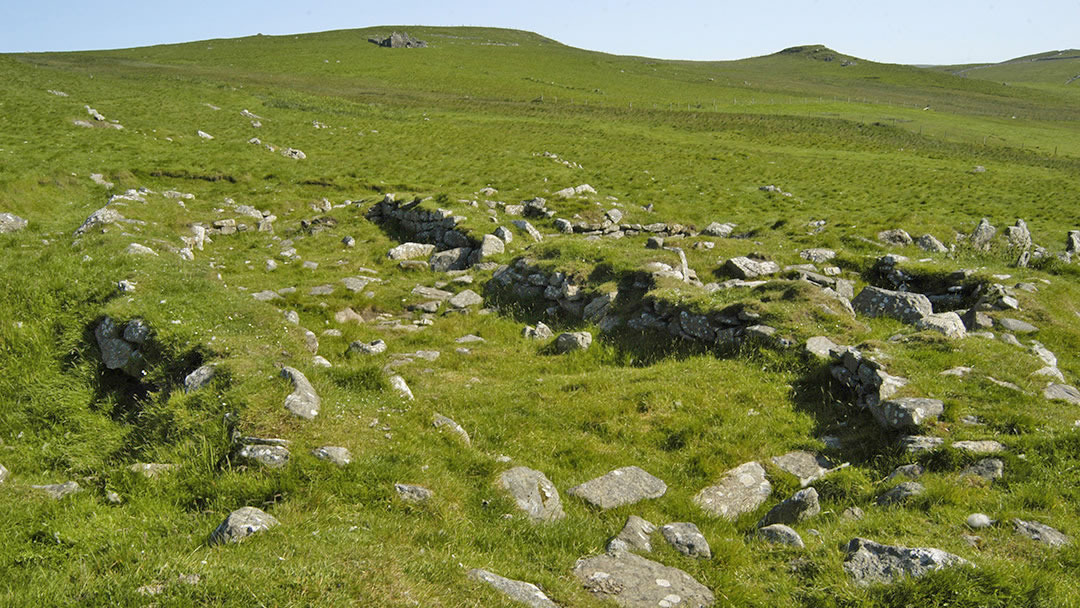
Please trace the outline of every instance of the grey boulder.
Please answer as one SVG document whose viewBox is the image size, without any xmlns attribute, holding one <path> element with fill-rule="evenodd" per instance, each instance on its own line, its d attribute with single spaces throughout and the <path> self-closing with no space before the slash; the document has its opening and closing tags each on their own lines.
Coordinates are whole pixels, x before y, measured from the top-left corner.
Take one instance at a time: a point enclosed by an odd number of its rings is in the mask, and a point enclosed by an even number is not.
<svg viewBox="0 0 1080 608">
<path fill-rule="evenodd" d="M 943 401 L 926 398 L 898 398 L 883 401 L 875 405 L 870 405 L 869 410 L 880 425 L 887 429 L 903 430 L 920 426 L 924 421 L 937 419 L 944 411 Z"/>
<path fill-rule="evenodd" d="M 812 487 L 799 490 L 794 495 L 778 504 L 767 513 L 757 525 L 763 527 L 773 524 L 792 524 L 804 521 L 819 514 L 821 510 L 816 490 Z"/>
<path fill-rule="evenodd" d="M 758 528 L 757 536 L 769 543 L 790 546 L 796 548 L 804 548 L 805 545 L 801 537 L 795 530 L 784 524 L 774 524 Z"/>
<path fill-rule="evenodd" d="M 512 600 L 533 608 L 559 608 L 556 604 L 551 600 L 537 587 L 530 583 L 506 578 L 482 569 L 474 569 L 467 572 L 468 577 L 485 583 Z"/>
<path fill-rule="evenodd" d="M 59 500 L 69 495 L 81 491 L 81 488 L 77 482 L 73 481 L 68 481 L 61 484 L 31 485 L 32 488 L 43 492 L 51 498 L 55 500 Z"/>
<path fill-rule="evenodd" d="M 184 380 L 184 388 L 185 392 L 192 392 L 200 389 L 209 384 L 213 378 L 216 372 L 216 368 L 211 365 L 203 365 L 186 376 Z"/>
<path fill-rule="evenodd" d="M 344 466 L 350 464 L 352 457 L 351 453 L 347 448 L 338 446 L 323 446 L 311 451 L 316 458 L 327 461 L 339 466 Z"/>
<path fill-rule="evenodd" d="M 321 404 L 321 400 L 304 374 L 295 368 L 284 366 L 281 371 L 281 376 L 290 380 L 294 386 L 294 391 L 286 397 L 284 405 L 289 411 L 295 415 L 309 420 L 314 418 L 318 415 Z"/>
<path fill-rule="evenodd" d="M 1013 525 L 1016 532 L 1031 539 L 1050 546 L 1061 546 L 1069 544 L 1071 540 L 1068 536 L 1053 528 L 1044 524 L 1032 521 L 1026 521 L 1017 518 L 1012 520 Z"/>
<path fill-rule="evenodd" d="M 780 271 L 780 267 L 777 263 L 770 261 L 762 261 L 751 259 L 747 257 L 737 257 L 727 260 L 723 267 L 728 274 L 740 279 L 747 280 L 769 275 L 774 274 Z"/>
<path fill-rule="evenodd" d="M 213 545 L 240 541 L 252 535 L 266 530 L 280 524 L 276 518 L 255 507 L 243 507 L 234 511 L 214 530 L 209 539 L 209 544 Z"/>
<path fill-rule="evenodd" d="M 898 319 L 908 323 L 913 323 L 924 317 L 933 313 L 931 302 L 925 295 L 914 293 L 893 291 L 871 286 L 867 286 L 851 302 L 856 312 L 872 317 L 886 316 Z"/>
<path fill-rule="evenodd" d="M 714 595 L 710 590 L 685 572 L 627 552 L 602 555 L 580 560 L 575 566 L 573 572 L 586 589 L 598 597 L 611 599 L 624 608 L 671 608 L 677 606 L 681 608 L 704 608 L 714 603 Z"/>
<path fill-rule="evenodd" d="M 660 530 L 663 536 L 671 546 L 681 553 L 690 557 L 711 558 L 711 550 L 707 541 L 704 536 L 695 524 L 687 522 L 677 522 L 662 526 Z"/>
<path fill-rule="evenodd" d="M 916 578 L 943 568 L 972 564 L 960 557 L 935 548 L 910 548 L 880 544 L 864 538 L 854 538 L 849 542 L 843 569 L 861 586 L 867 586 L 877 583 L 890 583 L 906 577 Z"/>
<path fill-rule="evenodd" d="M 584 332 L 568 332 L 559 335 L 555 342 L 555 350 L 559 353 L 567 353 L 579 350 L 586 350 L 591 346 L 593 338 L 591 333 L 582 331 Z"/>
<path fill-rule="evenodd" d="M 9 233 L 13 233 L 25 229 L 28 224 L 27 220 L 10 213 L 0 213 L 0 234 Z"/>
<path fill-rule="evenodd" d="M 706 487 L 693 498 L 694 503 L 711 515 L 733 520 L 743 513 L 753 511 L 763 503 L 771 493 L 772 489 L 771 483 L 765 478 L 765 469 L 758 462 L 748 462 L 726 472 L 717 485 Z"/>
<path fill-rule="evenodd" d="M 900 484 L 886 491 L 878 497 L 877 504 L 882 506 L 902 503 L 915 496 L 922 494 L 925 490 L 921 483 L 909 481 Z"/>
<path fill-rule="evenodd" d="M 523 466 L 519 466 L 503 472 L 499 478 L 499 485 L 513 497 L 517 506 L 534 522 L 545 522 L 561 520 L 565 517 L 558 491 L 552 482 L 541 472 Z"/>
<path fill-rule="evenodd" d="M 636 466 L 629 466 L 614 470 L 604 475 L 569 489 L 568 493 L 600 508 L 606 510 L 636 503 L 642 500 L 658 498 L 666 493 L 667 485 L 661 480 Z"/>
<path fill-rule="evenodd" d="M 622 530 L 607 543 L 607 551 L 611 553 L 622 551 L 633 551 L 652 552 L 650 536 L 656 530 L 656 526 L 650 522 L 638 516 L 630 515 L 627 520 Z"/>
</svg>

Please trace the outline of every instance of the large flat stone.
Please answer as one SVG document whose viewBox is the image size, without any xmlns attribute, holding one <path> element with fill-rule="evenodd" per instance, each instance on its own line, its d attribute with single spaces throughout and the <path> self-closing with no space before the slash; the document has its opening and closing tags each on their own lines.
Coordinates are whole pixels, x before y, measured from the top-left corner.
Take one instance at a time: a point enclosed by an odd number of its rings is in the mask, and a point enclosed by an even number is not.
<svg viewBox="0 0 1080 608">
<path fill-rule="evenodd" d="M 682 570 L 666 566 L 631 553 L 620 552 L 579 560 L 573 571 L 574 575 L 583 582 L 585 588 L 598 597 L 611 599 L 624 608 L 704 608 L 714 603 L 714 595 L 709 589 Z"/>
<path fill-rule="evenodd" d="M 629 466 L 614 470 L 602 476 L 571 488 L 568 493 L 584 500 L 604 510 L 632 504 L 647 499 L 658 498 L 666 493 L 667 487 L 663 481 L 636 466 Z"/>
<path fill-rule="evenodd" d="M 559 608 L 556 604 L 537 587 L 530 583 L 506 578 L 482 569 L 474 569 L 467 572 L 468 577 L 485 583 L 509 598 L 515 601 L 533 608 Z"/>
<path fill-rule="evenodd" d="M 866 586 L 877 583 L 890 583 L 905 577 L 916 578 L 943 568 L 972 564 L 960 557 L 935 548 L 910 548 L 880 544 L 863 538 L 854 538 L 848 543 L 847 554 L 843 567 L 859 586 Z"/>
<path fill-rule="evenodd" d="M 704 488 L 692 499 L 697 505 L 710 514 L 732 520 L 743 514 L 754 510 L 766 501 L 772 490 L 771 484 L 765 477 L 765 470 L 759 462 L 748 462 L 725 473 L 718 484 Z"/>
<path fill-rule="evenodd" d="M 556 521 L 565 517 L 558 491 L 552 482 L 541 472 L 521 466 L 504 471 L 499 478 L 500 487 L 509 492 L 514 499 L 516 504 L 532 521 L 541 522 Z"/>
<path fill-rule="evenodd" d="M 856 312 L 872 317 L 878 317 L 885 316 L 899 319 L 908 323 L 914 323 L 923 317 L 933 314 L 932 304 L 925 295 L 916 293 L 892 291 L 871 286 L 867 286 L 851 302 Z"/>
</svg>

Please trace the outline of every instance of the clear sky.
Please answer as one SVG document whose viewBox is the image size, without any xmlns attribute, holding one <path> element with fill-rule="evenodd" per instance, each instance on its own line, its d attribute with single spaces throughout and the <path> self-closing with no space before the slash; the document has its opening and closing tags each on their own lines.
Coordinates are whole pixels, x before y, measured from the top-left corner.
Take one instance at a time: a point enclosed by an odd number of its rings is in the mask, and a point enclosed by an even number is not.
<svg viewBox="0 0 1080 608">
<path fill-rule="evenodd" d="M 675 59 L 720 60 L 762 55 L 801 44 L 823 44 L 844 53 L 882 62 L 921 64 L 993 62 L 1038 52 L 1080 47 L 1080 0 L 737 0 L 574 0 L 373 0 L 217 0 L 162 1 L 158 0 L 0 0 L 0 52 L 107 49 L 260 34 L 288 34 L 384 25 L 476 25 L 530 30 L 572 46 L 613 53 Z"/>
</svg>

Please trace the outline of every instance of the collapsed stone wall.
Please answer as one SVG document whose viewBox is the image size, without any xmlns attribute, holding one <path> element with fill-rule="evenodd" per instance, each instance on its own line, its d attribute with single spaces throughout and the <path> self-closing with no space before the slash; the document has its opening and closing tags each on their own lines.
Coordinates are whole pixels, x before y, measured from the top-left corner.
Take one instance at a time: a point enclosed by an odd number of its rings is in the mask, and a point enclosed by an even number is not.
<svg viewBox="0 0 1080 608">
<path fill-rule="evenodd" d="M 510 265 L 501 267 L 494 275 L 488 287 L 524 303 L 543 306 L 548 314 L 564 313 L 570 317 L 596 323 L 604 333 L 623 326 L 642 331 L 651 330 L 665 332 L 684 339 L 724 347 L 736 346 L 748 340 L 755 340 L 779 347 L 790 346 L 791 342 L 777 336 L 774 328 L 761 324 L 759 314 L 733 307 L 705 314 L 696 313 L 667 301 L 650 298 L 643 299 L 638 306 L 622 307 L 633 311 L 624 315 L 616 314 L 613 305 L 620 292 L 616 291 L 602 293 L 589 286 L 576 283 L 563 272 L 541 270 L 527 258 L 519 258 Z M 634 283 L 632 291 L 644 290 L 649 287 L 644 278 Z"/>
<path fill-rule="evenodd" d="M 411 240 L 435 245 L 439 251 L 459 248 L 474 249 L 479 248 L 479 242 L 468 235 L 457 226 L 467 218 L 454 215 L 451 211 L 444 209 L 431 210 L 420 207 L 420 198 L 406 203 L 395 201 L 393 194 L 387 194 L 384 199 L 372 206 L 366 214 L 366 218 L 378 224 L 390 224 L 405 233 Z"/>
</svg>

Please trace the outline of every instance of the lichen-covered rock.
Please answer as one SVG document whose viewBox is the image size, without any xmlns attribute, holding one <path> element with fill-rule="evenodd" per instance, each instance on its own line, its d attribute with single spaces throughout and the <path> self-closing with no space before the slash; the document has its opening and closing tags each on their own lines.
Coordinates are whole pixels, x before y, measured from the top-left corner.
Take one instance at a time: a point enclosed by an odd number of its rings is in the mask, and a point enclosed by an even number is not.
<svg viewBox="0 0 1080 608">
<path fill-rule="evenodd" d="M 714 596 L 711 591 L 684 571 L 669 567 L 628 552 L 620 552 L 613 555 L 601 555 L 581 560 L 575 565 L 573 573 L 583 583 L 585 588 L 598 597 L 612 599 L 619 605 L 625 608 L 704 608 L 714 603 Z"/>
<path fill-rule="evenodd" d="M 469 435 L 463 427 L 452 419 L 443 415 L 436 413 L 433 417 L 433 426 L 441 431 L 445 429 L 449 431 L 456 436 L 467 445 L 471 445 L 471 440 Z"/>
<path fill-rule="evenodd" d="M 879 232 L 877 236 L 878 240 L 888 245 L 901 246 L 911 245 L 913 241 L 910 235 L 902 229 L 897 228 Z"/>
<path fill-rule="evenodd" d="M 629 466 L 614 470 L 602 476 L 571 488 L 568 493 L 584 500 L 604 510 L 632 504 L 642 500 L 658 498 L 666 493 L 667 485 L 660 479 L 635 466 Z"/>
<path fill-rule="evenodd" d="M 948 249 L 943 243 L 931 234 L 924 234 L 914 241 L 916 245 L 925 251 L 935 253 L 947 253 Z"/>
<path fill-rule="evenodd" d="M 77 237 L 102 226 L 125 220 L 119 212 L 112 208 L 108 207 L 103 207 L 92 213 L 75 232 L 73 236 Z"/>
<path fill-rule="evenodd" d="M 290 457 L 290 452 L 287 447 L 280 445 L 273 445 L 251 444 L 251 445 L 242 445 L 236 454 L 240 462 L 263 466 L 269 468 L 282 468 L 287 465 Z"/>
<path fill-rule="evenodd" d="M 31 488 L 42 491 L 54 500 L 59 500 L 67 496 L 81 491 L 81 488 L 77 482 L 73 481 L 68 481 L 60 484 L 32 485 Z"/>
<path fill-rule="evenodd" d="M 433 492 L 429 489 L 419 485 L 395 483 L 395 491 L 400 499 L 406 502 L 417 503 L 425 503 L 433 497 Z"/>
<path fill-rule="evenodd" d="M 916 578 L 943 568 L 972 564 L 960 557 L 935 548 L 910 548 L 880 544 L 863 538 L 854 538 L 849 543 L 843 568 L 861 587 L 877 583 L 890 583 L 905 577 Z"/>
<path fill-rule="evenodd" d="M 26 228 L 29 223 L 25 219 L 10 213 L 0 213 L 0 234 L 11 233 L 17 232 Z"/>
<path fill-rule="evenodd" d="M 727 260 L 723 267 L 726 273 L 740 279 L 747 280 L 769 275 L 774 274 L 780 271 L 780 266 L 775 262 L 754 260 L 747 257 L 737 257 Z"/>
<path fill-rule="evenodd" d="M 711 558 L 711 549 L 704 536 L 695 524 L 688 522 L 677 522 L 662 526 L 660 530 L 663 536 L 671 546 L 681 553 L 690 557 Z"/>
<path fill-rule="evenodd" d="M 517 506 L 533 521 L 540 522 L 557 521 L 565 517 L 558 491 L 552 482 L 541 472 L 523 466 L 519 466 L 503 472 L 499 478 L 499 485 L 513 497 Z"/>
<path fill-rule="evenodd" d="M 387 253 L 387 257 L 392 260 L 407 260 L 425 258 L 430 257 L 434 252 L 436 247 L 432 244 L 428 244 L 412 242 L 407 242 L 390 249 Z"/>
<path fill-rule="evenodd" d="M 704 488 L 693 499 L 694 503 L 710 514 L 732 520 L 743 514 L 754 510 L 766 500 L 772 491 L 771 483 L 765 478 L 765 469 L 758 462 L 748 462 L 726 472 L 718 484 Z"/>
<path fill-rule="evenodd" d="M 1053 528 L 1042 523 L 1031 521 L 1027 521 L 1016 518 L 1011 521 L 1016 532 L 1031 539 L 1050 546 L 1063 546 L 1068 544 L 1072 541 L 1068 536 Z"/>
<path fill-rule="evenodd" d="M 280 524 L 276 518 L 255 507 L 243 507 L 234 511 L 214 530 L 209 539 L 209 545 L 239 542 L 251 535 L 264 531 Z"/>
<path fill-rule="evenodd" d="M 833 470 L 836 466 L 833 462 L 821 455 L 805 451 L 794 451 L 780 456 L 774 457 L 770 460 L 778 468 L 798 478 L 801 487 L 805 487 L 817 479 Z"/>
<path fill-rule="evenodd" d="M 979 250 L 985 251 L 989 249 L 991 240 L 996 233 L 996 229 L 985 216 L 981 220 L 970 236 L 970 241 L 973 247 Z"/>
<path fill-rule="evenodd" d="M 758 526 L 763 527 L 774 524 L 792 524 L 804 521 L 817 515 L 821 512 L 817 491 L 810 486 L 799 491 L 789 498 L 776 505 L 759 521 Z"/>
<path fill-rule="evenodd" d="M 651 552 L 652 548 L 649 536 L 656 531 L 656 526 L 650 522 L 638 516 L 630 515 L 627 520 L 622 530 L 607 543 L 607 552 L 612 553 L 620 551 L 636 551 Z"/>
<path fill-rule="evenodd" d="M 930 314 L 916 320 L 915 325 L 917 329 L 935 331 L 951 339 L 960 339 L 966 337 L 967 332 L 962 318 L 955 312 L 946 312 L 942 313 Z"/>
<path fill-rule="evenodd" d="M 922 494 L 925 490 L 921 483 L 911 481 L 904 482 L 886 491 L 878 497 L 877 503 L 882 506 L 902 503 L 915 496 Z"/>
<path fill-rule="evenodd" d="M 339 466 L 347 466 L 351 461 L 352 457 L 351 453 L 347 448 L 338 446 L 323 446 L 313 450 L 312 454 L 317 458 L 328 461 Z"/>
<path fill-rule="evenodd" d="M 294 386 L 294 391 L 286 397 L 284 405 L 294 415 L 307 419 L 313 419 L 318 415 L 322 401 L 304 374 L 295 368 L 284 366 L 281 371 L 281 376 L 290 380 Z"/>
<path fill-rule="evenodd" d="M 872 317 L 886 316 L 899 319 L 908 323 L 913 323 L 924 317 L 933 313 L 932 305 L 928 298 L 924 295 L 916 293 L 893 291 L 867 285 L 852 301 L 852 305 L 856 312 Z"/>
<path fill-rule="evenodd" d="M 557 604 L 552 601 L 537 587 L 530 583 L 506 578 L 482 569 L 474 569 L 467 572 L 468 577 L 485 583 L 509 598 L 532 608 L 558 608 Z"/>
<path fill-rule="evenodd" d="M 786 545 L 796 548 L 804 548 L 805 544 L 801 537 L 795 530 L 784 524 L 774 524 L 762 527 L 757 532 L 757 536 L 769 543 Z"/>
<path fill-rule="evenodd" d="M 883 401 L 875 405 L 871 405 L 867 407 L 881 426 L 888 429 L 900 430 L 918 427 L 926 421 L 937 419 L 944 411 L 944 404 L 940 400 L 925 398 L 898 398 Z"/>
<path fill-rule="evenodd" d="M 591 345 L 593 339 L 591 333 L 582 331 L 584 332 L 571 332 L 560 334 L 555 342 L 555 348 L 557 353 L 567 353 L 580 350 L 587 350 Z"/>
</svg>

